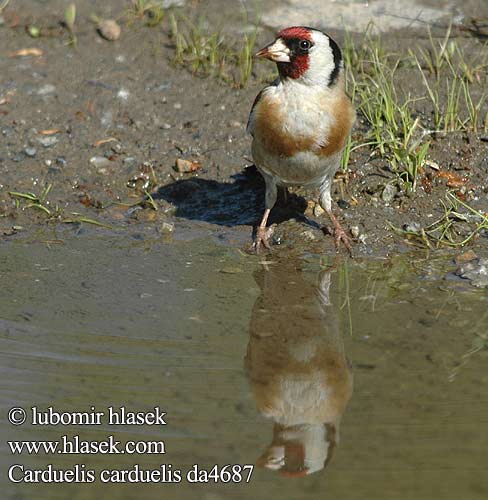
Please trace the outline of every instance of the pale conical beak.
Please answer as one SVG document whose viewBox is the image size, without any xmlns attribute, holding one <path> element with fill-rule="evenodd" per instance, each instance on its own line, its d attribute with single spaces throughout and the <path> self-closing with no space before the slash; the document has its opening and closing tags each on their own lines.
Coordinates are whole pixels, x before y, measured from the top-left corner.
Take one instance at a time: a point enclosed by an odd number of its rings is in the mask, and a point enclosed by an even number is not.
<svg viewBox="0 0 488 500">
<path fill-rule="evenodd" d="M 290 62 L 290 49 L 286 45 L 280 37 L 273 42 L 265 47 L 255 54 L 255 57 L 264 58 L 277 62 Z"/>
</svg>

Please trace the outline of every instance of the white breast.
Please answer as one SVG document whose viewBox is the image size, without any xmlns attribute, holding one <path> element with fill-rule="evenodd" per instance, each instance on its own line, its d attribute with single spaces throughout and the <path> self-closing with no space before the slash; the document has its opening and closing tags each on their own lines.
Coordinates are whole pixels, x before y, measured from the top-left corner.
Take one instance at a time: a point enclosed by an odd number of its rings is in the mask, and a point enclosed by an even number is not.
<svg viewBox="0 0 488 500">
<path fill-rule="evenodd" d="M 313 186 L 322 184 L 324 178 L 333 177 L 340 164 L 341 152 L 328 157 L 316 154 L 326 141 L 330 130 L 335 125 L 335 118 L 330 111 L 332 107 L 336 96 L 331 89 L 312 87 L 289 79 L 286 84 L 280 83 L 266 89 L 264 98 L 271 100 L 276 104 L 279 114 L 274 117 L 283 135 L 288 135 L 295 138 L 313 139 L 313 145 L 310 150 L 297 153 L 291 157 L 287 157 L 271 152 L 264 147 L 263 142 L 258 135 L 254 135 L 252 147 L 252 154 L 257 167 L 265 174 L 275 177 L 278 185 L 296 185 Z M 251 116 L 251 128 L 253 118 Z"/>
<path fill-rule="evenodd" d="M 323 139 L 327 137 L 330 129 L 334 122 L 334 117 L 328 110 L 333 103 L 334 97 L 329 89 L 324 89 L 302 84 L 293 80 L 289 80 L 284 84 L 280 82 L 277 86 L 271 87 L 266 91 L 266 97 L 276 102 L 277 105 L 281 111 L 280 124 L 284 133 L 289 134 L 295 137 L 301 136 L 306 137 L 313 136 L 317 138 L 317 147 L 323 146 Z"/>
</svg>

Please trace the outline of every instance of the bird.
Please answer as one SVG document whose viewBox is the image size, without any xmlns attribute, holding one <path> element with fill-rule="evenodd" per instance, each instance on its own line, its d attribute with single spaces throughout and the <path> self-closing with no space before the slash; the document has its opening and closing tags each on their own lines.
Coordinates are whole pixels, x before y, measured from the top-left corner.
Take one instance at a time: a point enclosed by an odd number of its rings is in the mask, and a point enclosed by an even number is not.
<svg viewBox="0 0 488 500">
<path fill-rule="evenodd" d="M 275 81 L 260 91 L 253 103 L 246 130 L 252 137 L 252 155 L 254 163 L 264 179 L 266 187 L 264 215 L 256 231 L 253 247 L 258 253 L 262 247 L 270 249 L 269 239 L 272 233 L 272 227 L 266 227 L 270 212 L 277 200 L 277 187 L 301 186 L 308 188 L 319 188 L 319 203 L 332 222 L 336 248 L 343 244 L 352 256 L 352 246 L 349 238 L 332 210 L 331 187 L 335 174 L 339 168 L 343 151 L 355 120 L 355 112 L 351 100 L 345 92 L 345 73 L 343 57 L 340 48 L 332 38 L 320 30 L 304 26 L 293 26 L 280 31 L 273 42 L 261 49 L 255 56 L 276 62 L 279 75 Z"/>
</svg>

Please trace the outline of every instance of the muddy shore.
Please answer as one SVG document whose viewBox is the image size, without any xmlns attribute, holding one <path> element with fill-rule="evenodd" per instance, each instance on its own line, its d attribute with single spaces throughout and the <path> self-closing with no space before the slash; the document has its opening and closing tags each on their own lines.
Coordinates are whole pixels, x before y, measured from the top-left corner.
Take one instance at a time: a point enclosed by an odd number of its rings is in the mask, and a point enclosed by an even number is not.
<svg viewBox="0 0 488 500">
<path fill-rule="evenodd" d="M 202 79 L 171 63 L 174 51 L 167 20 L 152 28 L 140 22 L 124 25 L 121 38 L 113 43 L 100 38 L 89 15 L 94 11 L 107 18 L 116 18 L 123 10 L 118 2 L 107 2 L 100 8 L 89 2 L 79 5 L 76 23 L 77 47 L 69 46 L 67 35 L 58 25 L 65 5 L 61 2 L 18 1 L 7 8 L 1 28 L 0 97 L 5 101 L 0 107 L 0 234 L 9 238 L 44 224 L 88 220 L 119 229 L 153 230 L 178 236 L 179 232 L 206 232 L 245 247 L 262 212 L 264 186 L 259 175 L 251 168 L 250 143 L 245 127 L 250 106 L 268 68 L 259 67 L 246 88 L 234 88 L 210 77 Z M 408 194 L 395 188 L 384 190 L 394 177 L 387 163 L 364 148 L 352 153 L 347 172 L 339 174 L 333 192 L 337 214 L 357 234 L 356 254 L 380 255 L 410 248 L 419 238 L 410 238 L 410 243 L 394 229 L 424 228 L 443 215 L 447 191 L 453 191 L 451 182 L 454 178 L 463 200 L 482 213 L 488 212 L 488 133 L 480 130 L 433 135 L 429 155 L 432 166 L 421 172 L 416 191 Z M 303 245 L 312 252 L 333 252 L 332 238 L 323 235 L 320 226 L 324 219 L 314 215 L 314 194 L 298 190 L 287 205 L 277 205 L 270 222 L 279 222 L 274 241 L 284 245 Z M 242 29 L 235 7 L 218 1 L 212 6 L 196 2 L 191 6 L 217 24 L 218 14 L 229 13 L 225 31 Z M 386 43 L 407 46 L 427 41 L 425 33 L 401 31 L 401 38 L 386 34 Z M 483 39 L 463 33 L 456 39 L 472 53 L 487 51 Z M 50 36 L 31 38 L 25 28 L 30 24 L 60 28 Z M 174 168 L 176 159 L 187 159 L 196 165 L 194 173 L 178 173 Z M 32 193 L 43 200 L 46 210 L 30 207 L 30 200 L 11 193 Z M 408 67 L 403 75 L 405 86 L 422 93 L 420 77 L 412 81 Z M 472 239 L 476 248 L 486 248 L 487 234 L 485 230 Z M 257 45 L 270 39 L 273 30 L 263 27 L 258 33 Z M 362 136 L 366 127 L 359 113 L 353 136 Z M 35 48 L 34 55 L 16 56 L 24 48 Z M 459 232 L 461 238 L 470 231 L 460 223 Z M 345 34 L 337 30 L 334 35 L 342 42 Z"/>
</svg>

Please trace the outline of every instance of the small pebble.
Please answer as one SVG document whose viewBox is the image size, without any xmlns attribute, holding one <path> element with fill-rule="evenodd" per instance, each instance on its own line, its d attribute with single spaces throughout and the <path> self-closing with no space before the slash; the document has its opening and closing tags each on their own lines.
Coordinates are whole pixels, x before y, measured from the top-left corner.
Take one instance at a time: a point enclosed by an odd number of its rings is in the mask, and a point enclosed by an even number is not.
<svg viewBox="0 0 488 500">
<path fill-rule="evenodd" d="M 174 224 L 163 222 L 160 227 L 161 231 L 166 232 L 173 232 L 175 228 Z"/>
<path fill-rule="evenodd" d="M 304 240 L 310 241 L 314 241 L 317 239 L 315 234 L 310 230 L 305 230 L 307 231 L 303 231 L 301 235 Z"/>
<path fill-rule="evenodd" d="M 350 203 L 343 199 L 339 199 L 337 202 L 338 206 L 342 209 L 345 210 L 350 208 Z"/>
<path fill-rule="evenodd" d="M 310 200 L 307 201 L 307 206 L 304 213 L 307 216 L 311 216 L 313 213 L 314 208 L 316 204 L 314 201 Z"/>
<path fill-rule="evenodd" d="M 95 156 L 91 158 L 90 159 L 90 164 L 92 164 L 95 168 L 100 169 L 109 166 L 111 162 L 108 158 L 99 156 Z M 106 173 L 104 172 L 100 172 L 99 170 L 99 173 Z"/>
<path fill-rule="evenodd" d="M 325 213 L 325 210 L 318 204 L 317 203 L 314 207 L 313 212 L 316 217 L 319 217 Z"/>
<path fill-rule="evenodd" d="M 37 142 L 41 144 L 43 147 L 47 148 L 51 147 L 56 144 L 60 140 L 55 136 L 42 136 L 37 138 Z"/>
<path fill-rule="evenodd" d="M 488 259 L 480 258 L 476 259 L 468 262 L 459 267 L 455 272 L 456 275 L 464 279 L 469 280 L 472 285 L 479 288 L 488 287 Z"/>
<path fill-rule="evenodd" d="M 357 226 L 351 226 L 350 230 L 352 237 L 356 239 L 358 238 L 360 234 L 359 227 Z"/>
<path fill-rule="evenodd" d="M 59 157 L 57 158 L 56 159 L 56 165 L 64 168 L 65 167 L 67 166 L 67 162 L 65 158 L 63 157 Z"/>
<path fill-rule="evenodd" d="M 36 94 L 40 96 L 44 96 L 55 93 L 56 91 L 56 87 L 52 84 L 46 84 L 42 86 L 37 90 Z"/>
<path fill-rule="evenodd" d="M 199 162 L 186 160 L 184 159 L 178 158 L 175 162 L 175 170 L 180 173 L 186 173 L 193 172 L 201 168 L 201 164 Z"/>
<path fill-rule="evenodd" d="M 128 100 L 130 93 L 127 89 L 121 88 L 117 93 L 117 97 L 123 100 Z"/>
<path fill-rule="evenodd" d="M 37 153 L 37 149 L 32 147 L 28 147 L 24 149 L 24 153 L 28 156 L 31 157 L 35 157 Z"/>
<path fill-rule="evenodd" d="M 387 184 L 384 188 L 382 193 L 381 196 L 382 200 L 387 204 L 391 203 L 395 197 L 398 191 L 396 186 L 392 184 Z"/>
<path fill-rule="evenodd" d="M 420 224 L 416 223 L 407 223 L 402 226 L 402 228 L 403 230 L 410 233 L 418 234 L 421 232 L 421 228 Z"/>
<path fill-rule="evenodd" d="M 98 25 L 98 31 L 102 37 L 109 41 L 114 41 L 119 39 L 121 32 L 121 28 L 115 20 L 101 20 Z"/>
</svg>

